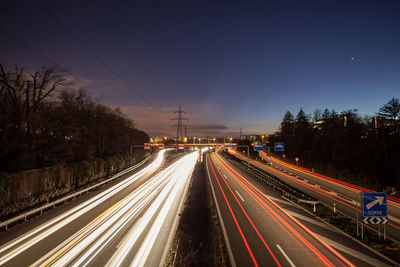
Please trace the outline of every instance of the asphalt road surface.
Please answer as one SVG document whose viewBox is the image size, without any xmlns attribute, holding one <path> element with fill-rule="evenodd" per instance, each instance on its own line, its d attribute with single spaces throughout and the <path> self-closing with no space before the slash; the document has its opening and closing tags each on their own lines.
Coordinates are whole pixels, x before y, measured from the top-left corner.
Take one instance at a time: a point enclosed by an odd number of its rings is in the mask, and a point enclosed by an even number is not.
<svg viewBox="0 0 400 267">
<path fill-rule="evenodd" d="M 302 209 L 285 199 L 276 191 L 262 184 L 236 168 L 227 160 L 215 153 L 210 153 L 206 159 L 206 163 L 208 175 L 219 213 L 230 259 L 233 266 L 353 266 L 378 266 L 393 265 L 393 263 L 378 255 L 359 243 L 336 230 L 332 227 L 317 220 Z"/>
<path fill-rule="evenodd" d="M 187 154 L 164 169 L 158 172 L 162 164 L 165 151 L 161 151 L 155 159 L 144 168 L 127 178 L 99 191 L 93 192 L 54 210 L 16 226 L 5 232 L 1 233 L 0 250 L 0 266 L 145 266 L 159 266 L 165 259 L 176 226 L 178 214 L 181 208 L 193 169 L 197 159 L 197 153 Z"/>
<path fill-rule="evenodd" d="M 250 164 L 276 176 L 286 183 L 320 201 L 332 207 L 335 206 L 336 210 L 356 220 L 362 220 L 362 212 L 360 203 L 362 192 L 371 192 L 371 190 L 336 179 L 318 174 L 300 167 L 286 163 L 275 158 L 268 156 L 263 151 L 259 155 L 270 164 L 265 164 L 250 158 Z M 386 233 L 388 237 L 395 241 L 400 242 L 400 204 L 398 198 L 388 196 L 388 214 L 389 221 L 386 227 Z M 230 149 L 230 153 L 243 160 L 248 158 Z M 367 225 L 376 230 L 380 227 L 380 231 L 383 232 L 383 225 L 371 225 Z"/>
</svg>

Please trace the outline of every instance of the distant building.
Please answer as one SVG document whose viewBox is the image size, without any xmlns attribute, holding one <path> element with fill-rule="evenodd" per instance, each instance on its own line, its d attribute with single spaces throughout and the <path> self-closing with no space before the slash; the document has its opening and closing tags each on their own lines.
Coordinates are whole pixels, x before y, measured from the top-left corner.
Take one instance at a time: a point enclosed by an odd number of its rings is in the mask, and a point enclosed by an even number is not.
<svg viewBox="0 0 400 267">
<path fill-rule="evenodd" d="M 311 126 L 315 129 L 322 130 L 323 124 L 326 122 L 323 120 L 318 120 L 320 121 L 312 122 L 311 121 Z"/>
<path fill-rule="evenodd" d="M 376 129 L 380 129 L 384 127 L 386 122 L 387 121 L 385 117 L 381 116 L 375 116 L 371 118 L 371 123 L 373 128 Z"/>
<path fill-rule="evenodd" d="M 250 134 L 249 136 L 249 140 L 252 141 L 254 141 L 261 140 L 260 135 L 254 134 Z"/>
</svg>

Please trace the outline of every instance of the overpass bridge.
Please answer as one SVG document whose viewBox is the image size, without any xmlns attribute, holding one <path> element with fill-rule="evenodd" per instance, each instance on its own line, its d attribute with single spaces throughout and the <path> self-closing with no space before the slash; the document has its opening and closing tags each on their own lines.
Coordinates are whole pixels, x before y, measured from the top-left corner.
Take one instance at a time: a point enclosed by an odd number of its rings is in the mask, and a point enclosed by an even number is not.
<svg viewBox="0 0 400 267">
<path fill-rule="evenodd" d="M 146 149 L 157 149 L 172 148 L 176 148 L 181 149 L 193 147 L 236 147 L 238 143 L 181 143 L 173 144 L 153 143 L 146 143 L 143 145 L 136 145 L 133 147 L 142 147 Z"/>
</svg>

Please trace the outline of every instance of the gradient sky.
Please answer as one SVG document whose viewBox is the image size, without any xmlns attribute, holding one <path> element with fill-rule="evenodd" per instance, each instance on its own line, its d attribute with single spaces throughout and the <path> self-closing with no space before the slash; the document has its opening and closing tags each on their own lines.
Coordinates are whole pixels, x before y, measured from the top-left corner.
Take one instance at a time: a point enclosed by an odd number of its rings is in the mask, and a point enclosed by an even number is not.
<svg viewBox="0 0 400 267">
<path fill-rule="evenodd" d="M 362 115 L 372 115 L 392 97 L 400 97 L 400 1 L 206 1 L 33 1 L 4 1 L 0 10 L 0 63 L 9 68 L 15 64 L 32 71 L 55 63 L 70 70 L 68 75 L 75 87 L 85 88 L 94 96 L 101 97 L 101 102 L 111 106 L 118 106 L 137 123 L 137 127 L 153 135 L 174 135 L 172 112 L 181 104 L 189 119 L 189 134 L 197 136 L 220 135 L 238 136 L 240 127 L 244 133 L 271 133 L 277 130 L 284 114 L 288 110 L 296 114 L 301 107 L 310 115 L 316 108 L 340 111 L 356 107 Z"/>
</svg>

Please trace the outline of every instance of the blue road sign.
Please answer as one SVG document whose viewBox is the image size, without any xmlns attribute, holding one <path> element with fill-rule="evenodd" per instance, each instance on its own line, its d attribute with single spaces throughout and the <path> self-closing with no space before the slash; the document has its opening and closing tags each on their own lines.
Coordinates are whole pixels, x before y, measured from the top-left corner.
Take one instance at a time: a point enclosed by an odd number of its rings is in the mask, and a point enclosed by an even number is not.
<svg viewBox="0 0 400 267">
<path fill-rule="evenodd" d="M 282 142 L 275 142 L 274 145 L 274 151 L 278 152 L 279 151 L 284 151 L 284 143 Z"/>
<path fill-rule="evenodd" d="M 362 201 L 363 217 L 387 217 L 387 194 L 383 192 L 364 192 L 362 195 Z"/>
<path fill-rule="evenodd" d="M 263 149 L 263 147 L 261 146 L 254 146 L 254 151 L 262 151 Z"/>
</svg>

